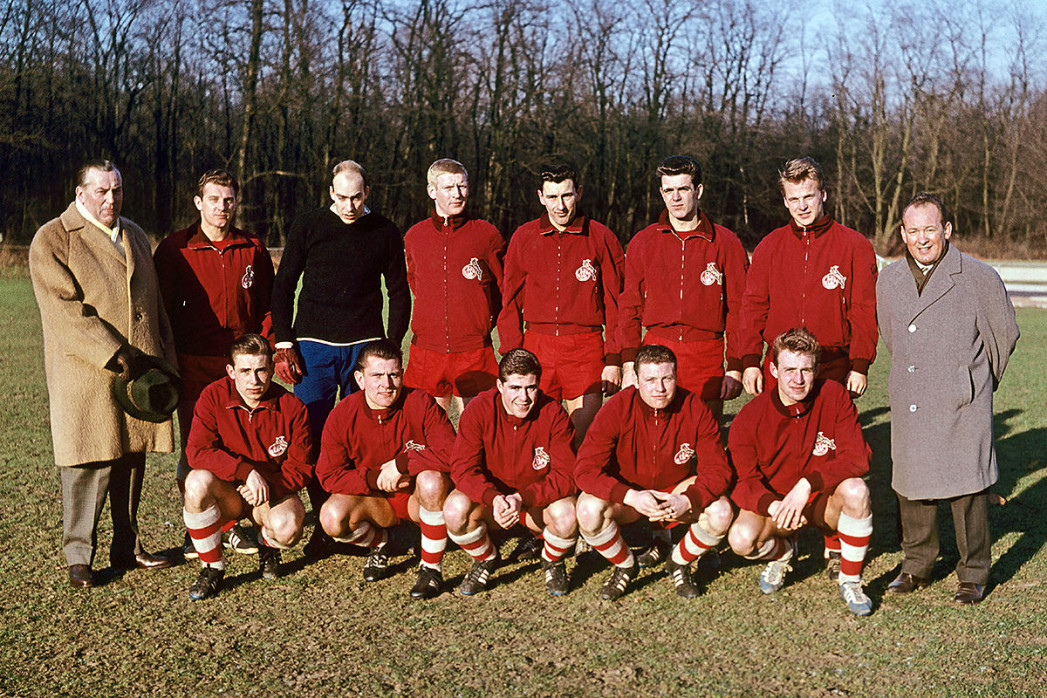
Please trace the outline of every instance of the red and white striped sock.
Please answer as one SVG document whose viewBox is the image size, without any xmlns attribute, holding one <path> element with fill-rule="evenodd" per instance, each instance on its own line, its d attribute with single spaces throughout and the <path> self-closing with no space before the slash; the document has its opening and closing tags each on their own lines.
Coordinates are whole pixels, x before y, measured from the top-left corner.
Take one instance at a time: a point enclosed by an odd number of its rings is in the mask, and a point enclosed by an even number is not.
<svg viewBox="0 0 1047 698">
<path fill-rule="evenodd" d="M 183 509 L 183 519 L 195 549 L 203 566 L 224 570 L 225 566 L 222 547 L 222 524 L 220 510 L 216 504 L 202 512 L 193 513 Z"/>
<path fill-rule="evenodd" d="M 830 535 L 824 535 L 824 558 L 828 560 L 830 552 L 834 551 L 836 552 L 840 552 L 841 548 L 839 533 L 837 532 Z"/>
<path fill-rule="evenodd" d="M 221 529 L 222 533 L 226 533 L 230 531 L 233 527 L 237 525 L 238 521 L 234 520 L 230 520 L 223 523 Z"/>
<path fill-rule="evenodd" d="M 679 565 L 686 565 L 701 556 L 720 543 L 724 536 L 714 536 L 703 529 L 697 522 L 689 527 L 688 531 L 673 550 L 672 555 L 673 561 Z"/>
<path fill-rule="evenodd" d="M 359 524 L 357 528 L 350 532 L 349 536 L 342 538 L 335 537 L 334 540 L 367 548 L 377 548 L 385 545 L 388 541 L 388 532 L 383 528 L 374 525 L 370 522 L 364 521 Z"/>
<path fill-rule="evenodd" d="M 290 547 L 278 542 L 272 537 L 271 533 L 266 526 L 261 526 L 260 533 L 261 542 L 268 547 L 283 550 L 289 549 Z"/>
<path fill-rule="evenodd" d="M 456 535 L 448 531 L 448 537 L 457 544 L 477 561 L 486 561 L 496 558 L 497 550 L 487 533 L 487 525 L 481 521 L 477 528 L 462 535 Z"/>
<path fill-rule="evenodd" d="M 437 570 L 442 570 L 442 559 L 447 545 L 447 529 L 442 510 L 432 511 L 420 506 L 419 513 L 421 536 L 421 565 Z"/>
<path fill-rule="evenodd" d="M 860 519 L 856 519 L 846 514 L 841 511 L 838 523 L 838 532 L 841 545 L 841 566 L 839 578 L 840 583 L 851 581 L 860 581 L 863 564 L 873 529 L 872 516 Z"/>
<path fill-rule="evenodd" d="M 796 547 L 790 539 L 773 537 L 763 543 L 753 554 L 745 556 L 746 559 L 755 560 L 770 560 L 787 561 L 792 559 Z"/>
<path fill-rule="evenodd" d="M 605 529 L 592 536 L 583 536 L 590 546 L 608 560 L 615 566 L 628 568 L 635 564 L 635 557 L 621 535 L 618 525 L 613 520 Z"/>
<path fill-rule="evenodd" d="M 545 528 L 542 534 L 544 544 L 541 555 L 543 560 L 550 562 L 557 562 L 563 558 L 568 552 L 574 548 L 577 538 L 567 539 L 561 538 L 550 532 L 548 528 Z"/>
</svg>

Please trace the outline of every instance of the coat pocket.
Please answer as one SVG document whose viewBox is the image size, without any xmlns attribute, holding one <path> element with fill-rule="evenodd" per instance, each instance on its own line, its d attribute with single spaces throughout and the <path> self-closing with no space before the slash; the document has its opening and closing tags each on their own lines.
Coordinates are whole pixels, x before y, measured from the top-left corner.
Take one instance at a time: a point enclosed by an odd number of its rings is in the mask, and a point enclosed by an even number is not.
<svg viewBox="0 0 1047 698">
<path fill-rule="evenodd" d="M 956 384 L 956 388 L 958 395 L 958 407 L 964 407 L 972 403 L 974 399 L 975 390 L 973 374 L 969 366 L 960 366 L 957 371 Z"/>
</svg>

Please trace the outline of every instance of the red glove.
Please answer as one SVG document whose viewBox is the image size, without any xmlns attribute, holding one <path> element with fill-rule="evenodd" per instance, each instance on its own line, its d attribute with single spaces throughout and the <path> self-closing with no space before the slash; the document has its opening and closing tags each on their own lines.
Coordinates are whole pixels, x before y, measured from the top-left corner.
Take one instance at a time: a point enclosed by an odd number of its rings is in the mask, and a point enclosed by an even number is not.
<svg viewBox="0 0 1047 698">
<path fill-rule="evenodd" d="M 294 385 L 299 383 L 303 374 L 302 369 L 302 361 L 294 347 L 276 349 L 274 355 L 275 371 L 280 380 L 289 385 Z"/>
</svg>

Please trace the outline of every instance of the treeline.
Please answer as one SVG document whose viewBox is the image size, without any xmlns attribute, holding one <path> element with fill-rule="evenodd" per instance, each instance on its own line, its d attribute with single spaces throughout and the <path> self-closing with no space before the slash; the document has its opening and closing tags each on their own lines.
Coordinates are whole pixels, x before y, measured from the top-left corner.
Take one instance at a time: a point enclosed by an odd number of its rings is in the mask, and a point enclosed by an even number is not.
<svg viewBox="0 0 1047 698">
<path fill-rule="evenodd" d="M 533 175 L 543 163 L 567 159 L 584 172 L 583 210 L 607 222 L 626 240 L 662 210 L 652 169 L 666 154 L 693 153 L 706 168 L 704 209 L 752 243 L 787 218 L 775 185 L 777 167 L 791 157 L 810 153 L 824 164 L 830 182 L 829 210 L 840 220 L 873 237 L 883 252 L 894 236 L 901 207 L 915 190 L 935 190 L 954 211 L 958 232 L 1026 243 L 1041 243 L 1047 230 L 1047 115 L 1044 18 L 1015 4 L 930 2 L 897 9 L 837 9 L 839 13 L 793 12 L 789 4 L 735 0 L 647 0 L 631 3 L 495 0 L 479 3 L 449 0 L 12 0 L 0 16 L 0 229 L 7 240 L 22 242 L 70 201 L 74 169 L 87 157 L 109 156 L 125 174 L 125 213 L 159 235 L 191 222 L 194 183 L 203 170 L 223 165 L 240 174 L 245 184 L 240 223 L 279 246 L 294 216 L 326 201 L 330 167 L 349 156 L 366 165 L 373 179 L 372 205 L 405 227 L 428 214 L 424 170 L 435 157 L 456 157 L 470 169 L 474 212 L 507 231 L 538 214 Z"/>
</svg>

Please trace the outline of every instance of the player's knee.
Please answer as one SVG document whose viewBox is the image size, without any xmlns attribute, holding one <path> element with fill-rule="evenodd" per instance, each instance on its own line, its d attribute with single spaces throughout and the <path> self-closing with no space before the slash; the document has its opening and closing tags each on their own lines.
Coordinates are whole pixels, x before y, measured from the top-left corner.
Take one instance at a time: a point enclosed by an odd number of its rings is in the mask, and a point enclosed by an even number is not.
<svg viewBox="0 0 1047 698">
<path fill-rule="evenodd" d="M 463 533 L 467 527 L 469 519 L 469 515 L 473 504 L 467 495 L 458 490 L 455 490 L 448 495 L 444 504 L 443 510 L 445 521 L 449 531 L 458 534 Z"/>
<path fill-rule="evenodd" d="M 740 556 L 747 556 L 752 554 L 756 548 L 756 532 L 743 525 L 736 524 L 729 531 L 727 536 L 729 545 L 734 553 Z"/>
<path fill-rule="evenodd" d="M 415 483 L 415 489 L 420 505 L 429 511 L 437 511 L 442 509 L 447 496 L 451 489 L 451 482 L 449 477 L 444 473 L 436 471 L 423 471 L 416 476 Z"/>
<path fill-rule="evenodd" d="M 733 518 L 733 510 L 729 501 L 725 497 L 721 497 L 704 510 L 705 518 L 704 523 L 711 534 L 715 535 L 722 535 L 728 531 Z"/>
<path fill-rule="evenodd" d="M 871 501 L 869 489 L 862 478 L 850 478 L 841 482 L 836 491 L 841 497 L 844 510 L 851 516 L 865 516 L 869 514 L 871 509 Z"/>
<path fill-rule="evenodd" d="M 216 479 L 211 472 L 204 470 L 192 470 L 185 479 L 185 501 L 187 505 L 199 508 L 208 500 L 212 497 L 210 490 Z"/>
<path fill-rule="evenodd" d="M 569 497 L 554 502 L 547 507 L 545 513 L 546 524 L 556 535 L 566 538 L 572 537 L 576 534 L 578 525 L 576 517 L 575 502 L 573 498 Z"/>
<path fill-rule="evenodd" d="M 297 543 L 301 536 L 304 517 L 299 515 L 293 508 L 289 508 L 270 511 L 267 528 L 276 542 L 289 547 Z"/>
<path fill-rule="evenodd" d="M 328 535 L 336 537 L 343 537 L 347 532 L 347 512 L 332 497 L 325 502 L 320 511 L 320 522 L 323 529 Z"/>
<path fill-rule="evenodd" d="M 608 506 L 607 502 L 597 497 L 583 492 L 577 499 L 576 508 L 577 525 L 585 532 L 592 534 L 602 530 L 604 522 L 604 514 Z"/>
</svg>

